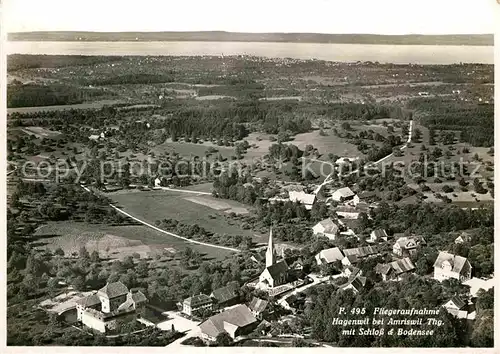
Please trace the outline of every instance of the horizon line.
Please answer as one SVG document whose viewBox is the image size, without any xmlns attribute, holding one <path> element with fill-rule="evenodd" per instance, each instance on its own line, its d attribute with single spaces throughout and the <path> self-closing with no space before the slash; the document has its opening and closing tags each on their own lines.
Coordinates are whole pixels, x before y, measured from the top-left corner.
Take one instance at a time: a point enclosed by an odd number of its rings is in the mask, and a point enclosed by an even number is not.
<svg viewBox="0 0 500 354">
<path fill-rule="evenodd" d="M 475 36 L 494 35 L 494 33 L 419 33 L 388 34 L 376 33 L 357 33 L 353 32 L 345 33 L 307 32 L 267 32 L 237 31 L 215 30 L 165 30 L 155 31 L 133 30 L 100 31 L 98 30 L 32 30 L 28 31 L 20 31 L 6 32 L 6 34 L 38 33 L 55 32 L 63 32 L 70 33 L 74 32 L 97 33 L 222 33 L 245 34 L 297 34 L 320 35 L 361 35 L 384 36 Z"/>
</svg>

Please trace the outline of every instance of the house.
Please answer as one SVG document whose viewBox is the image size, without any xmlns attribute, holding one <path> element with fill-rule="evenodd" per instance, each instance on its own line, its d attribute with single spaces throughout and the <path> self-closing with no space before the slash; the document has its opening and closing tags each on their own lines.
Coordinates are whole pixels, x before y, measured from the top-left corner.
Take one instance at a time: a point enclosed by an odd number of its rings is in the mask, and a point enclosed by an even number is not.
<svg viewBox="0 0 500 354">
<path fill-rule="evenodd" d="M 375 255 L 379 253 L 378 248 L 374 246 L 367 246 L 363 247 L 359 247 L 357 248 L 345 249 L 343 252 L 345 256 L 341 261 L 344 266 L 351 266 L 356 264 L 363 259 L 370 256 Z"/>
<path fill-rule="evenodd" d="M 408 272 L 412 271 L 416 268 L 410 258 L 406 257 L 406 258 L 401 259 L 385 264 L 378 264 L 375 268 L 375 272 L 381 275 L 384 281 L 392 280 L 393 281 L 397 281 L 401 280 L 401 275 Z"/>
<path fill-rule="evenodd" d="M 344 202 L 349 200 L 353 200 L 355 196 L 355 193 L 348 187 L 344 187 L 337 190 L 333 193 L 329 199 L 330 199 L 336 202 Z M 358 201 L 359 203 L 359 199 L 358 197 Z"/>
<path fill-rule="evenodd" d="M 90 140 L 95 141 L 97 141 L 102 138 L 101 137 L 100 135 L 93 135 L 95 134 L 91 135 L 87 138 Z"/>
<path fill-rule="evenodd" d="M 335 209 L 335 211 L 336 215 L 340 218 L 350 219 L 354 220 L 359 218 L 359 214 L 362 212 L 360 210 L 354 207 L 350 206 L 343 206 Z"/>
<path fill-rule="evenodd" d="M 347 290 L 351 289 L 356 294 L 360 292 L 364 287 L 366 283 L 366 277 L 360 276 L 352 278 L 347 282 L 339 287 L 342 290 Z"/>
<path fill-rule="evenodd" d="M 471 238 L 470 234 L 466 233 L 467 232 L 463 232 L 454 240 L 455 244 L 459 244 L 466 243 L 470 242 Z"/>
<path fill-rule="evenodd" d="M 288 277 L 289 267 L 285 260 L 277 261 L 277 257 L 273 243 L 272 230 L 271 228 L 268 243 L 268 247 L 266 253 L 266 267 L 259 277 L 259 283 L 266 288 L 272 288 L 287 283 Z"/>
<path fill-rule="evenodd" d="M 254 296 L 252 300 L 248 305 L 248 307 L 252 313 L 257 319 L 261 320 L 269 314 L 270 314 L 269 303 L 268 301 L 255 297 Z"/>
<path fill-rule="evenodd" d="M 302 191 L 299 192 L 295 191 L 290 191 L 289 194 L 289 200 L 292 202 L 297 202 L 303 205 L 304 205 L 307 210 L 311 210 L 314 203 L 315 203 L 316 199 L 316 195 L 314 194 L 309 194 Z"/>
<path fill-rule="evenodd" d="M 362 271 L 358 268 L 353 266 L 348 266 L 344 269 L 343 274 L 348 278 L 354 278 L 358 276 L 362 275 Z"/>
<path fill-rule="evenodd" d="M 454 295 L 449 301 L 442 305 L 446 310 L 455 317 L 461 319 L 475 319 L 476 314 L 472 304 L 470 305 L 465 301 Z"/>
<path fill-rule="evenodd" d="M 237 304 L 239 299 L 239 291 L 240 287 L 238 281 L 231 281 L 226 286 L 213 290 L 210 296 L 220 308 L 229 306 Z"/>
<path fill-rule="evenodd" d="M 251 311 L 246 305 L 241 304 L 211 317 L 199 325 L 202 339 L 207 342 L 215 342 L 218 335 L 225 332 L 229 334 L 230 337 L 234 339 L 239 336 L 249 333 L 258 326 L 258 321 Z"/>
<path fill-rule="evenodd" d="M 330 217 L 319 222 L 312 228 L 313 232 L 314 235 L 319 236 L 324 236 L 331 240 L 335 240 L 336 237 L 339 232 L 340 228 L 338 224 L 331 219 Z"/>
<path fill-rule="evenodd" d="M 332 263 L 336 261 L 341 261 L 344 257 L 344 256 L 341 251 L 338 247 L 333 247 L 335 248 L 326 249 L 319 252 L 315 257 L 317 264 L 319 265 Z"/>
<path fill-rule="evenodd" d="M 195 316 L 205 311 L 213 311 L 213 302 L 212 298 L 205 294 L 200 294 L 188 298 L 183 301 L 182 306 L 182 312 L 189 316 Z"/>
<path fill-rule="evenodd" d="M 371 242 L 372 243 L 382 240 L 387 241 L 388 237 L 387 232 L 383 229 L 376 229 L 371 232 L 369 237 L 367 240 L 367 242 Z"/>
<path fill-rule="evenodd" d="M 462 283 L 471 279 L 472 268 L 469 261 L 463 257 L 454 255 L 443 251 L 439 253 L 439 254 L 434 264 L 434 279 L 440 281 L 453 278 L 458 280 Z"/>
<path fill-rule="evenodd" d="M 398 256 L 401 257 L 409 256 L 413 255 L 421 244 L 425 244 L 425 240 L 419 236 L 405 237 L 407 236 L 398 238 L 393 246 L 393 253 Z"/>
<path fill-rule="evenodd" d="M 154 181 L 154 185 L 156 188 L 161 187 L 161 180 L 158 176 Z"/>
<path fill-rule="evenodd" d="M 108 283 L 96 292 L 76 301 L 77 318 L 83 325 L 103 333 L 116 328 L 118 319 L 133 321 L 142 315 L 147 299 L 141 291 L 133 290 L 129 290 L 122 282 L 116 282 L 112 283 Z"/>
</svg>

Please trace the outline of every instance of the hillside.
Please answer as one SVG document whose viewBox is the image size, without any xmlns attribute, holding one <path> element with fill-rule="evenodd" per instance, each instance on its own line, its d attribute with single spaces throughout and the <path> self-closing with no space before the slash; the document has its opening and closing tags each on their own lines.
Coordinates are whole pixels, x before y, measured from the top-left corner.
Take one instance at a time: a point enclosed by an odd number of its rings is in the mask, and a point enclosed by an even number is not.
<svg viewBox="0 0 500 354">
<path fill-rule="evenodd" d="M 287 42 L 320 43 L 373 44 L 418 45 L 479 45 L 489 46 L 493 45 L 493 34 L 467 35 L 384 35 L 362 34 L 329 34 L 307 33 L 245 33 L 214 31 L 194 32 L 90 32 L 50 31 L 48 32 L 18 32 L 8 34 L 8 41 L 139 41 L 232 41 L 255 42 Z"/>
</svg>

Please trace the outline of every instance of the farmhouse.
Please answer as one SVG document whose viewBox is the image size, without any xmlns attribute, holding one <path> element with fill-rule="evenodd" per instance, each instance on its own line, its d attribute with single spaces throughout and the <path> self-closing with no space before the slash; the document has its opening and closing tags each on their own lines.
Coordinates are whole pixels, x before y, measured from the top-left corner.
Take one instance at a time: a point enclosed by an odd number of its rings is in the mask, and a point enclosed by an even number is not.
<svg viewBox="0 0 500 354">
<path fill-rule="evenodd" d="M 212 294 L 210 295 L 220 308 L 229 306 L 237 304 L 239 299 L 239 295 L 238 292 L 240 288 L 238 281 L 231 281 L 226 286 L 213 290 Z"/>
<path fill-rule="evenodd" d="M 290 191 L 289 194 L 289 200 L 292 202 L 297 202 L 303 205 L 304 205 L 307 210 L 311 210 L 314 203 L 315 203 L 316 199 L 316 195 L 314 194 L 309 194 L 302 191 L 299 192 L 295 191 Z"/>
<path fill-rule="evenodd" d="M 211 317 L 199 325 L 202 339 L 207 342 L 214 342 L 219 334 L 226 332 L 233 339 L 241 335 L 249 333 L 257 326 L 258 322 L 257 320 L 250 310 L 246 305 L 241 304 Z"/>
<path fill-rule="evenodd" d="M 346 249 L 343 251 L 345 256 L 341 261 L 343 265 L 347 266 L 351 266 L 357 263 L 364 258 L 380 253 L 379 252 L 376 246 L 366 246 L 364 247 Z"/>
<path fill-rule="evenodd" d="M 358 293 L 363 289 L 366 283 L 366 278 L 361 276 L 351 278 L 348 282 L 340 286 L 339 289 L 344 290 L 349 290 L 349 289 L 353 290 L 353 292 L 357 294 Z"/>
<path fill-rule="evenodd" d="M 108 283 L 108 284 L 96 292 L 88 296 L 77 301 L 76 305 L 77 313 L 77 320 L 82 322 L 86 326 L 103 333 L 111 329 L 115 329 L 117 320 L 133 321 L 143 313 L 145 303 L 147 302 L 145 295 L 139 291 L 131 291 L 121 282 Z"/>
<path fill-rule="evenodd" d="M 330 199 L 337 202 L 344 202 L 349 200 L 353 200 L 355 196 L 355 193 L 348 187 L 344 187 L 337 190 L 333 193 L 329 199 Z M 358 201 L 359 203 L 359 197 L 358 199 L 357 203 Z"/>
<path fill-rule="evenodd" d="M 398 256 L 401 257 L 409 256 L 413 255 L 421 244 L 425 244 L 425 240 L 419 236 L 413 236 L 411 237 L 402 237 L 398 238 L 393 246 L 393 253 Z"/>
<path fill-rule="evenodd" d="M 476 314 L 474 309 L 469 313 L 470 306 L 463 300 L 456 296 L 453 296 L 449 301 L 442 305 L 446 310 L 455 317 L 461 319 L 475 319 Z"/>
<path fill-rule="evenodd" d="M 319 252 L 315 257 L 317 264 L 319 265 L 332 263 L 336 261 L 341 261 L 344 257 L 344 256 L 341 251 L 338 247 L 333 247 L 335 248 L 326 249 Z"/>
<path fill-rule="evenodd" d="M 324 236 L 331 240 L 335 240 L 335 239 L 339 232 L 340 228 L 338 224 L 338 223 L 333 221 L 332 218 L 328 218 L 319 222 L 312 228 L 313 232 L 314 235 L 319 236 Z"/>
<path fill-rule="evenodd" d="M 454 255 L 443 251 L 439 253 L 439 254 L 434 264 L 434 279 L 440 281 L 453 278 L 458 280 L 463 283 L 471 279 L 471 274 L 472 268 L 469 262 L 466 258 L 459 256 Z"/>
<path fill-rule="evenodd" d="M 192 316 L 197 315 L 205 311 L 212 311 L 213 307 L 213 302 L 212 298 L 204 294 L 200 294 L 188 298 L 183 301 L 182 308 L 182 312 L 188 316 Z"/>
<path fill-rule="evenodd" d="M 401 275 L 408 272 L 412 271 L 416 268 L 410 258 L 406 257 L 406 258 L 401 259 L 385 264 L 378 264 L 375 268 L 376 273 L 381 275 L 384 281 L 392 280 L 393 281 L 401 281 Z"/>
</svg>

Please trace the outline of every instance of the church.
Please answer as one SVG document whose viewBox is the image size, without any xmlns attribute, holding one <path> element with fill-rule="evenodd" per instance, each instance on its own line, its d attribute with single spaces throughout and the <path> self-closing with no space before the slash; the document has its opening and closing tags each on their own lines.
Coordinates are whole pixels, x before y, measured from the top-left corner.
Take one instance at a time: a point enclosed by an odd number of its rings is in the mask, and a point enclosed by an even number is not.
<svg viewBox="0 0 500 354">
<path fill-rule="evenodd" d="M 266 267 L 259 277 L 259 282 L 262 287 L 267 288 L 273 288 L 283 284 L 287 283 L 289 267 L 284 259 L 277 262 L 277 256 L 274 248 L 272 232 L 272 228 L 271 227 L 268 244 L 268 248 L 266 252 Z"/>
</svg>

